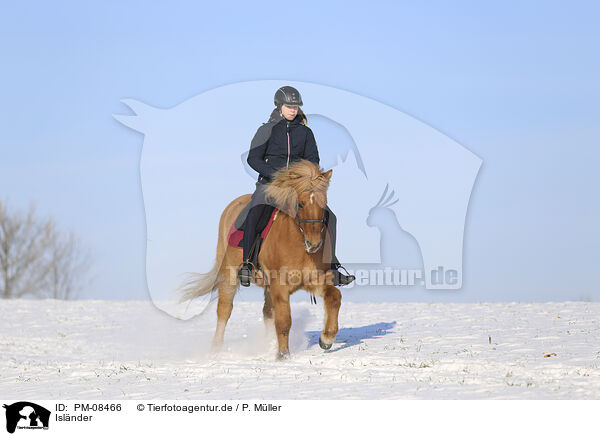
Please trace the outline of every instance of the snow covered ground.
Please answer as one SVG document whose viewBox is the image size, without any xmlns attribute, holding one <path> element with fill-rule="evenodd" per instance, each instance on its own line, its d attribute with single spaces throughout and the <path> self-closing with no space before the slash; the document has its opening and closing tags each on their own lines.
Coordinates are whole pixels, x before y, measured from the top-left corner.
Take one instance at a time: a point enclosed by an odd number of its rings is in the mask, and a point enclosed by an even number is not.
<svg viewBox="0 0 600 436">
<path fill-rule="evenodd" d="M 333 348 L 326 352 L 319 348 L 318 339 L 323 320 L 322 303 L 295 302 L 292 306 L 291 360 L 282 362 L 275 360 L 276 341 L 273 332 L 266 333 L 261 317 L 261 303 L 237 302 L 225 336 L 225 350 L 215 357 L 208 352 L 216 320 L 212 306 L 206 314 L 187 321 L 177 320 L 156 309 L 150 302 L 9 300 L 0 302 L 0 398 L 13 399 L 382 399 L 600 399 L 600 303 L 580 302 L 527 304 L 523 303 L 342 303 L 339 334 Z"/>
</svg>

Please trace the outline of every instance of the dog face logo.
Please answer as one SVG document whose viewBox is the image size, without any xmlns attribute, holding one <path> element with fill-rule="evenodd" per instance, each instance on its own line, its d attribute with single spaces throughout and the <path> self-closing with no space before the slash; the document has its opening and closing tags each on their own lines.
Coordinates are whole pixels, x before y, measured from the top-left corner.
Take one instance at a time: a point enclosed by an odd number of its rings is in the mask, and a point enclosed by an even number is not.
<svg viewBox="0 0 600 436">
<path fill-rule="evenodd" d="M 9 405 L 2 405 L 6 410 L 6 428 L 9 433 L 14 433 L 17 428 L 32 429 L 48 429 L 51 412 L 43 407 L 31 402 L 19 402 Z"/>
<path fill-rule="evenodd" d="M 335 88 L 310 83 L 284 82 L 300 89 L 305 101 L 305 112 L 317 141 L 322 168 L 334 168 L 332 183 L 328 192 L 328 203 L 338 218 L 337 255 L 343 264 L 357 269 L 374 266 L 417 269 L 422 272 L 422 286 L 428 289 L 460 289 L 462 285 L 463 235 L 469 200 L 482 160 L 464 147 L 426 124 L 396 109 L 368 98 Z M 145 135 L 140 167 L 147 231 L 146 270 L 149 290 L 154 302 L 172 298 L 170 292 L 180 284 L 182 275 L 188 271 L 208 272 L 213 264 L 220 213 L 235 196 L 253 191 L 257 175 L 247 164 L 246 159 L 251 140 L 272 109 L 270 95 L 282 85 L 281 81 L 265 80 L 233 84 L 210 90 L 169 109 L 158 109 L 135 100 L 122 100 L 136 115 L 114 115 L 119 122 Z M 246 105 L 243 115 L 233 119 L 222 103 L 231 101 L 255 101 L 257 105 Z M 173 305 L 162 310 L 185 318 L 193 316 L 194 307 L 185 314 Z M 337 126 L 338 136 L 327 137 L 321 127 L 325 124 Z M 191 202 L 201 206 L 190 207 Z"/>
</svg>

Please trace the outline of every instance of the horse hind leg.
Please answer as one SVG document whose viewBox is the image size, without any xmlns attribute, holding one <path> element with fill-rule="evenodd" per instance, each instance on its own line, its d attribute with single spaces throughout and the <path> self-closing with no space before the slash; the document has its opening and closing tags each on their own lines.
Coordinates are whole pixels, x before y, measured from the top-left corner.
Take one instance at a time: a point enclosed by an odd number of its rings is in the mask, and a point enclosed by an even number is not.
<svg viewBox="0 0 600 436">
<path fill-rule="evenodd" d="M 270 293 L 265 287 L 264 293 L 264 297 L 263 314 L 263 318 L 266 325 L 272 324 L 273 322 L 273 305 Z"/>
<path fill-rule="evenodd" d="M 235 280 L 228 274 L 223 274 L 223 276 L 220 280 L 218 287 L 217 320 L 217 324 L 215 333 L 212 344 L 212 348 L 213 352 L 219 351 L 222 347 L 226 325 L 230 317 L 233 307 L 233 300 L 238 287 L 237 276 Z"/>
</svg>

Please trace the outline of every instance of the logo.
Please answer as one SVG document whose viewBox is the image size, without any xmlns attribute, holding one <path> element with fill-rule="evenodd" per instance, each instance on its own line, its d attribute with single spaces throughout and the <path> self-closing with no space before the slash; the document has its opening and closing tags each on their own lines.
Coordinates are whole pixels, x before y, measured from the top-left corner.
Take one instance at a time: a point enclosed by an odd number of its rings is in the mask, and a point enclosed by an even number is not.
<svg viewBox="0 0 600 436">
<path fill-rule="evenodd" d="M 9 433 L 14 433 L 16 429 L 48 429 L 51 412 L 45 408 L 34 403 L 28 402 L 17 402 L 10 405 L 2 405 L 6 410 L 6 428 Z"/>
</svg>

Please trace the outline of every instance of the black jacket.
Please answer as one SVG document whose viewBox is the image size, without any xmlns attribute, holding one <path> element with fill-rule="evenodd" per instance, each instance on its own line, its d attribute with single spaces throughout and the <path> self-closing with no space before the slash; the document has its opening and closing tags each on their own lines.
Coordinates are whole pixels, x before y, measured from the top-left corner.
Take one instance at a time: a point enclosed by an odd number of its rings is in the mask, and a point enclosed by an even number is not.
<svg viewBox="0 0 600 436">
<path fill-rule="evenodd" d="M 277 170 L 287 166 L 293 162 L 302 159 L 306 159 L 319 165 L 319 156 L 313 131 L 302 123 L 302 115 L 297 115 L 294 120 L 289 121 L 277 114 L 259 128 L 253 138 L 247 160 L 248 164 L 259 173 L 258 183 L 269 183 L 273 175 Z"/>
</svg>

